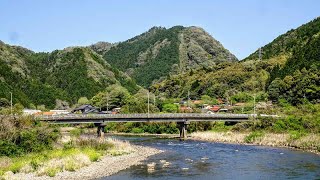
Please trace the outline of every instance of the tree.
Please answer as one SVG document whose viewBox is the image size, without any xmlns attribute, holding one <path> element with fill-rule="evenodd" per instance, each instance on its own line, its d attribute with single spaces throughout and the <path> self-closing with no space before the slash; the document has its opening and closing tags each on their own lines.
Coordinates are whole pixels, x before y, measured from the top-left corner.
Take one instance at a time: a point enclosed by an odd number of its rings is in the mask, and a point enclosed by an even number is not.
<svg viewBox="0 0 320 180">
<path fill-rule="evenodd" d="M 5 98 L 0 98 L 0 108 L 5 107 L 6 107 L 10 106 L 10 102 Z"/>
<path fill-rule="evenodd" d="M 164 111 L 162 112 L 174 113 L 178 112 L 179 106 L 175 104 L 164 104 L 162 110 Z"/>
<path fill-rule="evenodd" d="M 88 101 L 87 97 L 80 97 L 78 100 L 78 105 L 82 105 L 87 104 L 89 103 L 89 99 Z"/>
<path fill-rule="evenodd" d="M 67 101 L 59 100 L 61 99 L 56 99 L 56 104 L 55 109 L 64 110 L 68 109 L 69 107 L 69 103 Z"/>
<path fill-rule="evenodd" d="M 270 86 L 268 88 L 268 94 L 270 99 L 274 101 L 278 101 L 282 96 L 281 96 L 283 91 L 284 83 L 280 78 L 276 78 L 275 80 L 271 82 Z"/>
<path fill-rule="evenodd" d="M 46 109 L 45 105 L 38 105 L 37 108 L 37 110 L 46 111 Z"/>
</svg>

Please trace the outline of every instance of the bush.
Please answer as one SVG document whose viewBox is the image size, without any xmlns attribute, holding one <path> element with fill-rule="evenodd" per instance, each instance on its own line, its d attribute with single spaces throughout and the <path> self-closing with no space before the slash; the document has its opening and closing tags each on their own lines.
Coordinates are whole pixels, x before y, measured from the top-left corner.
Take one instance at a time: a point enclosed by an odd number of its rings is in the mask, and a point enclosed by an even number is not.
<svg viewBox="0 0 320 180">
<path fill-rule="evenodd" d="M 58 138 L 60 134 L 58 130 L 50 128 L 45 124 L 40 123 L 29 117 L 22 117 L 16 118 L 8 117 L 4 117 L 0 119 L 0 127 L 1 131 L 0 136 L 0 156 L 17 156 L 32 152 L 39 152 L 48 149 L 52 149 L 54 143 Z"/>
<path fill-rule="evenodd" d="M 79 137 L 83 132 L 83 129 L 75 128 L 76 129 L 72 129 L 70 132 L 71 135 L 75 137 Z"/>
<path fill-rule="evenodd" d="M 249 135 L 245 137 L 244 141 L 247 143 L 253 143 L 255 140 L 264 136 L 264 133 L 255 131 L 255 132 L 250 133 Z"/>
<path fill-rule="evenodd" d="M 140 128 L 134 128 L 130 131 L 133 133 L 144 133 L 144 130 Z"/>
</svg>

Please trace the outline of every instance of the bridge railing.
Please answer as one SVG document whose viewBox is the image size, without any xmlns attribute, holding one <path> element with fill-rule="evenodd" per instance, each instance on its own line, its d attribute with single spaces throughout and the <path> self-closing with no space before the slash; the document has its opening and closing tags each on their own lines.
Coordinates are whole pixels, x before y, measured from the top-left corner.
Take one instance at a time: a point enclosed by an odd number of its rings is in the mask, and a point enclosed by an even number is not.
<svg viewBox="0 0 320 180">
<path fill-rule="evenodd" d="M 102 118 L 109 119 L 118 119 L 116 118 L 122 119 L 126 118 L 131 119 L 135 119 L 133 118 L 139 119 L 143 118 L 146 119 L 151 118 L 149 119 L 160 118 L 211 118 L 220 118 L 222 119 L 233 118 L 237 119 L 238 117 L 239 119 L 248 118 L 253 116 L 255 115 L 245 114 L 214 114 L 194 113 L 166 113 L 164 114 L 74 114 L 54 115 L 46 115 L 36 116 L 41 120 L 49 120 L 70 119 L 104 119 Z"/>
</svg>

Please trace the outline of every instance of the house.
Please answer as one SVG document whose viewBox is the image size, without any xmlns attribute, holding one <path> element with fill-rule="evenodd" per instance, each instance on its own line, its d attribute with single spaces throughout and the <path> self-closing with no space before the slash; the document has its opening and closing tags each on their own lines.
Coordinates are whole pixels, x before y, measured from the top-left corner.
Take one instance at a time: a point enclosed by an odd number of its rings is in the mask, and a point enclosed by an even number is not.
<svg viewBox="0 0 320 180">
<path fill-rule="evenodd" d="M 27 109 L 23 109 L 23 115 L 33 115 L 37 114 L 41 112 L 41 110 Z"/>
<path fill-rule="evenodd" d="M 193 112 L 193 109 L 190 107 L 185 106 L 181 106 L 179 110 L 181 112 L 185 113 L 189 113 Z"/>
<path fill-rule="evenodd" d="M 220 106 L 215 105 L 210 108 L 209 109 L 210 111 L 217 112 L 220 110 Z"/>
<path fill-rule="evenodd" d="M 81 112 L 83 114 L 94 113 L 98 113 L 99 111 L 97 108 L 89 104 L 85 104 L 80 106 L 79 107 L 74 109 L 74 110 L 71 111 L 71 113 Z"/>
<path fill-rule="evenodd" d="M 69 114 L 70 112 L 66 110 L 51 110 L 49 111 L 54 113 L 54 115 L 66 114 Z"/>
</svg>

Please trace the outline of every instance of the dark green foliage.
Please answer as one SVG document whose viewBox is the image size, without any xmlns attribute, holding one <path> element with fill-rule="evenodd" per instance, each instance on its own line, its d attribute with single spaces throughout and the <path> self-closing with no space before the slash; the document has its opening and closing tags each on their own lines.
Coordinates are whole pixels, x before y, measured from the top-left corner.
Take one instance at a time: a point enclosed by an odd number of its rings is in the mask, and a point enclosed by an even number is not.
<svg viewBox="0 0 320 180">
<path fill-rule="evenodd" d="M 286 76 L 283 80 L 278 78 L 272 81 L 268 89 L 269 98 L 274 101 L 279 101 L 279 99 L 284 99 L 290 103 L 295 105 L 300 104 L 306 101 L 316 102 L 320 101 L 320 69 L 314 65 L 308 70 L 302 69 L 301 73 L 298 69 L 292 76 Z"/>
<path fill-rule="evenodd" d="M 178 34 L 184 27 L 177 26 L 168 30 L 161 28 L 152 28 L 149 32 L 128 40 L 113 47 L 105 54 L 104 58 L 113 66 L 122 71 L 125 71 L 130 68 L 137 68 L 136 72 L 133 76 L 137 81 L 140 85 L 146 86 L 150 85 L 152 81 L 168 74 L 171 70 L 172 64 L 179 64 L 179 56 L 178 47 L 179 45 Z M 140 52 L 145 52 L 149 47 L 153 45 L 157 42 L 161 42 L 166 39 L 171 42 L 168 46 L 161 48 L 155 59 L 147 62 L 142 66 L 140 68 L 137 64 L 137 59 Z"/>
<path fill-rule="evenodd" d="M 23 51 L 18 48 L 4 44 L 0 44 L 0 98 L 10 99 L 10 92 L 13 92 L 13 103 L 21 102 L 27 108 L 30 104 L 39 105 L 44 105 L 50 109 L 54 108 L 57 99 L 69 102 L 71 104 L 75 104 L 79 98 L 84 96 L 90 98 L 109 85 L 117 83 L 119 78 L 120 83 L 126 87 L 133 93 L 137 91 L 138 87 L 133 80 L 115 68 L 111 68 L 103 59 L 88 48 L 68 48 L 60 51 L 56 50 L 51 53 L 34 53 L 30 51 Z"/>
<path fill-rule="evenodd" d="M 315 68 L 320 69 L 320 50 L 319 52 L 320 44 L 320 35 L 317 35 L 317 36 L 310 39 L 306 42 L 306 44 L 301 47 L 296 48 L 291 58 L 289 58 L 283 68 L 275 67 L 275 68 L 271 73 L 270 80 L 274 80 L 276 77 L 283 78 L 288 75 L 292 75 L 295 71 L 300 70 L 304 68 L 309 69 L 313 66 Z"/>
<path fill-rule="evenodd" d="M 311 38 L 312 39 L 314 36 L 318 36 L 316 34 L 320 32 L 320 17 L 317 18 L 303 25 L 296 29 L 293 29 L 282 35 L 278 37 L 270 43 L 262 47 L 262 59 L 268 59 L 273 57 L 278 56 L 281 54 L 288 54 L 299 49 L 299 48 L 305 44 L 309 43 Z M 243 60 L 258 59 L 259 50 L 258 50 L 252 54 Z"/>
<path fill-rule="evenodd" d="M 108 123 L 105 129 L 106 132 L 113 131 L 129 133 L 141 133 L 160 134 L 175 134 L 179 133 L 179 125 L 176 125 L 178 124 L 174 122 L 166 123 L 133 123 L 130 122 L 126 123 Z M 191 124 L 187 126 L 187 131 L 189 132 L 202 131 L 211 130 L 213 126 L 214 125 L 210 122 L 192 122 Z"/>
<path fill-rule="evenodd" d="M 39 81 L 46 84 L 50 87 L 50 85 L 56 89 L 65 91 L 65 96 L 63 97 L 55 95 L 56 98 L 50 98 L 51 103 L 48 102 L 44 103 L 35 102 L 38 104 L 49 104 L 54 105 L 55 99 L 66 99 L 72 102 L 74 105 L 80 97 L 91 97 L 103 88 L 101 84 L 98 83 L 91 78 L 87 74 L 88 68 L 85 59 L 83 50 L 80 48 L 75 48 L 73 51 L 65 53 L 61 55 L 56 51 L 51 54 L 34 54 L 28 62 L 30 67 L 36 68 L 32 70 L 34 77 L 39 77 Z M 60 57 L 59 62 L 60 65 L 55 65 L 57 57 Z M 51 66 L 52 69 L 48 71 L 47 65 Z M 41 97 L 38 99 L 46 99 L 46 97 Z M 53 93 L 49 93 L 50 96 Z M 43 95 L 46 96 L 47 94 Z"/>
</svg>

